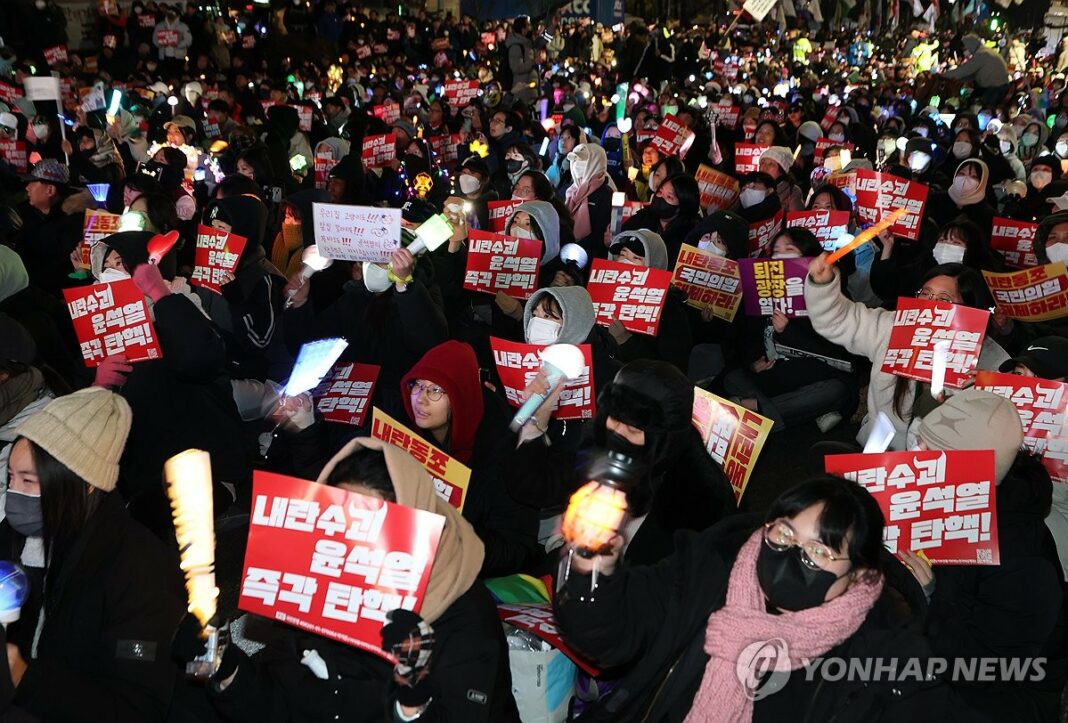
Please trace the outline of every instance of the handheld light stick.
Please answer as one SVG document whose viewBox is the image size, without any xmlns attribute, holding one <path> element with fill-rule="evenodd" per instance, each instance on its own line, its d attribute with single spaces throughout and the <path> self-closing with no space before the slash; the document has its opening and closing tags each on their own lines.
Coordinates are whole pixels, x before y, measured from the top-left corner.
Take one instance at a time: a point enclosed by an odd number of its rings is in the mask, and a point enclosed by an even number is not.
<svg viewBox="0 0 1068 723">
<path fill-rule="evenodd" d="M 333 260 L 322 256 L 318 252 L 317 245 L 313 244 L 305 248 L 302 255 L 302 268 L 300 276 L 300 287 L 299 287 L 288 292 L 284 308 L 289 309 L 292 305 L 292 300 L 298 289 L 304 285 L 314 274 L 325 269 L 331 265 Z"/>
<path fill-rule="evenodd" d="M 948 360 L 949 356 L 950 342 L 946 340 L 935 342 L 932 363 L 932 378 L 930 392 L 933 398 L 937 400 L 943 393 Z"/>
<path fill-rule="evenodd" d="M 555 344 L 545 348 L 540 355 L 542 360 L 541 369 L 545 371 L 547 387 L 545 394 L 532 394 L 518 410 L 510 425 L 510 429 L 515 432 L 525 425 L 562 383 L 579 377 L 585 365 L 585 359 L 580 349 L 574 345 L 564 344 Z"/>
<path fill-rule="evenodd" d="M 161 261 L 171 250 L 176 244 L 179 238 L 179 234 L 177 230 L 173 230 L 165 234 L 158 234 L 148 241 L 147 246 L 150 265 L 158 265 Z"/>
<path fill-rule="evenodd" d="M 453 235 L 454 229 L 443 214 L 437 214 L 428 219 L 415 229 L 415 240 L 407 248 L 414 256 L 426 251 L 434 251 Z"/>
<path fill-rule="evenodd" d="M 3 560 L 0 564 L 0 623 L 6 627 L 10 623 L 15 622 L 20 618 L 21 608 L 29 595 L 30 589 L 30 582 L 24 570 L 14 562 Z"/>
</svg>

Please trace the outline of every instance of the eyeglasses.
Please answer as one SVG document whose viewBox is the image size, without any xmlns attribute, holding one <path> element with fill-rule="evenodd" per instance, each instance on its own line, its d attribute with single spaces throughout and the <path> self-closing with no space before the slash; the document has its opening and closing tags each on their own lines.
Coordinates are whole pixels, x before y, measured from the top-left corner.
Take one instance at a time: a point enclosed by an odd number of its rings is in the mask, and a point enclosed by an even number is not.
<svg viewBox="0 0 1068 723">
<path fill-rule="evenodd" d="M 408 388 L 411 396 L 424 395 L 431 401 L 439 401 L 447 393 L 440 386 L 424 384 L 414 380 L 408 382 Z"/>
<path fill-rule="evenodd" d="M 944 293 L 937 294 L 934 292 L 926 288 L 922 288 L 915 293 L 916 298 L 954 304 L 957 303 L 955 299 Z"/>
<path fill-rule="evenodd" d="M 810 541 L 800 544 L 793 529 L 782 519 L 764 524 L 764 540 L 768 547 L 777 552 L 785 552 L 795 546 L 800 547 L 802 552 L 801 557 L 803 563 L 812 570 L 824 569 L 833 562 L 850 558 L 836 555 L 825 545 L 816 541 Z"/>
</svg>

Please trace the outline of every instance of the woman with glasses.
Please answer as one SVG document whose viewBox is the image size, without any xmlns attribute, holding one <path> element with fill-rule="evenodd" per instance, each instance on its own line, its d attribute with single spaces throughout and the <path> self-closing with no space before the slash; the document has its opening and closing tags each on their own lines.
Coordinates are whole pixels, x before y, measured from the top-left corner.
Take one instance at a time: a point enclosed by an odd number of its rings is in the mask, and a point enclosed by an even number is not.
<svg viewBox="0 0 1068 723">
<path fill-rule="evenodd" d="M 606 669 L 625 666 L 624 678 L 583 720 L 619 721 L 933 720 L 943 711 L 945 688 L 920 676 L 905 680 L 838 674 L 839 665 L 861 669 L 873 659 L 926 659 L 929 646 L 913 627 L 925 602 L 920 587 L 882 547 L 884 519 L 877 503 L 863 487 L 843 479 L 821 477 L 793 486 L 773 502 L 762 526 L 750 516 L 731 518 L 700 533 L 680 533 L 675 552 L 655 567 L 618 566 L 621 539 L 617 536 L 606 553 L 587 558 L 576 554 L 556 599 L 556 617 L 566 640 L 574 649 Z M 837 661 L 825 668 L 817 659 Z M 599 570 L 595 584 L 589 573 Z"/>
</svg>

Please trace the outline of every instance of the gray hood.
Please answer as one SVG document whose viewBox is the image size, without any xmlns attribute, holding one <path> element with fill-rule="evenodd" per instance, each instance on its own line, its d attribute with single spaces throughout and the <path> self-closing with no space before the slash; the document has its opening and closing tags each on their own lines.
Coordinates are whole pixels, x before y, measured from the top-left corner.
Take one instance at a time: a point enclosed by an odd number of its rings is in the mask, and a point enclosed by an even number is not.
<svg viewBox="0 0 1068 723">
<path fill-rule="evenodd" d="M 614 237 L 610 248 L 614 248 L 618 244 L 630 238 L 637 239 L 645 249 L 644 257 L 649 268 L 661 269 L 670 271 L 668 254 L 665 243 L 660 235 L 652 230 L 640 229 L 623 232 Z M 610 250 L 610 259 L 618 261 L 618 256 L 616 252 Z"/>
<path fill-rule="evenodd" d="M 6 246 L 0 245 L 0 302 L 28 287 L 29 283 L 28 273 L 21 258 L 16 251 Z"/>
<path fill-rule="evenodd" d="M 595 323 L 595 312 L 591 298 L 587 290 L 580 286 L 570 286 L 568 287 L 549 287 L 537 290 L 527 302 L 524 309 L 524 331 L 529 324 L 533 311 L 543 296 L 550 295 L 554 297 L 562 310 L 562 327 L 556 343 L 581 344 L 587 341 Z"/>
<path fill-rule="evenodd" d="M 510 233 L 515 214 L 521 211 L 527 213 L 535 220 L 543 235 L 543 254 L 539 265 L 543 266 L 557 257 L 560 250 L 560 223 L 559 214 L 551 203 L 539 200 L 525 202 L 514 209 L 505 226 L 505 234 Z"/>
</svg>

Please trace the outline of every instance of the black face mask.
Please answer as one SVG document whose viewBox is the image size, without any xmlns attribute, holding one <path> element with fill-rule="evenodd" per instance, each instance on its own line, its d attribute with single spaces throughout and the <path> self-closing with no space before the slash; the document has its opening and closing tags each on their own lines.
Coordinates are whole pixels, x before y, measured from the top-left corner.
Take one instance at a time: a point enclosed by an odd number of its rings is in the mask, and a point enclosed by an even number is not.
<svg viewBox="0 0 1068 723">
<path fill-rule="evenodd" d="M 606 429 L 606 445 L 607 449 L 632 458 L 636 461 L 640 461 L 645 457 L 647 450 L 645 446 L 640 446 L 632 443 L 625 437 L 613 431 Z"/>
<path fill-rule="evenodd" d="M 524 165 L 524 161 L 512 159 L 507 159 L 505 162 L 505 167 L 508 174 L 513 175 L 517 174 Z"/>
<path fill-rule="evenodd" d="M 797 545 L 783 552 L 778 552 L 769 548 L 765 542 L 761 542 L 761 547 L 756 565 L 757 577 L 771 607 L 783 610 L 796 611 L 817 607 L 823 603 L 828 590 L 839 578 L 832 573 L 824 570 L 810 568 L 802 560 L 802 550 Z"/>
<path fill-rule="evenodd" d="M 679 206 L 670 204 L 662 196 L 654 198 L 649 207 L 651 214 L 656 218 L 661 220 L 671 218 L 677 215 L 679 210 Z"/>
</svg>

